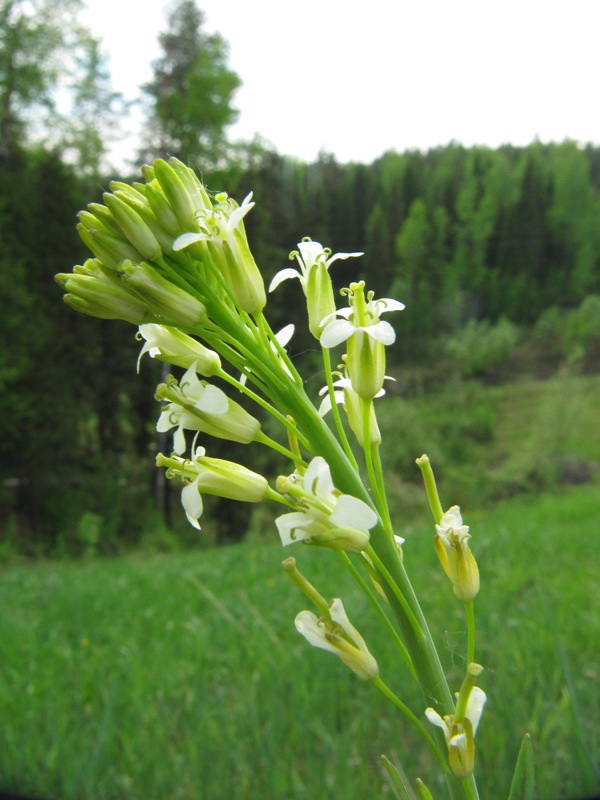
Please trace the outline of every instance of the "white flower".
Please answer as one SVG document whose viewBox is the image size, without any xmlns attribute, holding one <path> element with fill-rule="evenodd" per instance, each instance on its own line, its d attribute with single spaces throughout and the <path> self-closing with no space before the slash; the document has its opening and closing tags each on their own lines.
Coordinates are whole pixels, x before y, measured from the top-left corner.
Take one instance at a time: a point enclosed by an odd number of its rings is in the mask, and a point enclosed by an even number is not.
<svg viewBox="0 0 600 800">
<path fill-rule="evenodd" d="M 307 610 L 301 612 L 296 616 L 295 623 L 298 632 L 313 646 L 335 654 L 360 677 L 365 680 L 370 680 L 378 675 L 378 666 L 376 660 L 370 653 L 363 638 L 350 622 L 346 613 L 341 599 L 337 598 L 332 601 L 329 609 L 330 619 L 318 618 L 311 612 Z"/>
<path fill-rule="evenodd" d="M 466 777 L 472 773 L 474 768 L 474 738 L 482 713 L 487 698 L 484 691 L 478 687 L 473 687 L 470 693 L 463 721 L 456 722 L 453 715 L 448 715 L 442 718 L 433 708 L 427 708 L 425 712 L 428 720 L 434 725 L 442 729 L 448 747 L 449 761 L 453 773 L 459 777 Z"/>
<path fill-rule="evenodd" d="M 206 376 L 212 376 L 220 367 L 221 363 L 218 354 L 204 347 L 201 343 L 177 329 L 157 324 L 148 323 L 139 326 L 139 334 L 146 340 L 138 357 L 137 365 L 138 373 L 141 359 L 145 353 L 149 353 L 150 357 L 181 367 L 189 368 L 193 363 L 199 373 Z"/>
<path fill-rule="evenodd" d="M 344 318 L 340 320 L 334 319 L 326 324 L 320 340 L 323 347 L 332 348 L 345 341 L 351 336 L 357 333 L 362 332 L 385 345 L 393 344 L 395 340 L 395 331 L 389 323 L 379 319 L 382 313 L 405 310 L 405 304 L 390 298 L 382 298 L 378 300 L 374 300 L 370 292 L 366 303 L 367 317 L 364 324 L 356 324 L 355 317 L 355 311 L 353 307 L 347 307 L 337 310 L 333 316 L 340 316 Z"/>
<path fill-rule="evenodd" d="M 295 499 L 300 510 L 285 514 L 275 520 L 283 546 L 304 540 L 316 544 L 357 552 L 361 551 L 368 545 L 369 537 L 368 530 L 377 523 L 378 517 L 374 510 L 364 502 L 353 496 L 342 494 L 335 489 L 328 464 L 322 457 L 316 456 L 309 464 L 303 476 L 294 475 L 286 479 L 280 479 L 278 483 L 282 490 L 287 492 Z"/>
<path fill-rule="evenodd" d="M 198 411 L 218 415 L 223 415 L 228 411 L 229 401 L 224 392 L 216 387 L 202 382 L 198 378 L 196 372 L 196 363 L 194 362 L 185 373 L 180 382 L 180 388 L 182 396 L 182 403 L 186 402 Z M 177 430 L 174 435 L 174 451 L 178 454 L 182 454 L 185 449 L 185 437 L 184 430 L 198 430 L 197 419 L 191 411 L 177 403 L 169 403 L 162 411 L 156 426 L 157 432 L 167 432 L 177 425 Z"/>
<path fill-rule="evenodd" d="M 203 208 L 196 212 L 196 217 L 200 232 L 188 232 L 181 235 L 173 242 L 173 250 L 178 251 L 184 249 L 193 244 L 200 241 L 232 240 L 236 229 L 249 211 L 254 207 L 255 203 L 251 202 L 252 192 L 250 192 L 239 206 L 229 199 L 225 193 L 220 194 L 215 198 L 218 203 L 211 208 Z"/>
<path fill-rule="evenodd" d="M 333 387 L 339 387 L 340 391 L 334 391 L 334 397 L 337 404 L 342 404 L 345 400 L 345 392 L 349 392 L 353 391 L 351 381 L 349 377 L 345 376 L 333 381 Z M 332 408 L 328 386 L 324 386 L 319 391 L 319 396 L 323 397 L 318 410 L 319 416 L 325 416 Z M 374 396 L 377 398 L 384 396 L 386 393 L 383 388 Z M 384 379 L 394 381 L 397 379 L 386 375 Z"/>
<path fill-rule="evenodd" d="M 281 270 L 274 276 L 269 286 L 270 293 L 283 281 L 293 278 L 298 278 L 304 289 L 310 272 L 320 265 L 324 266 L 327 271 L 331 264 L 337 260 L 363 256 L 362 252 L 331 254 L 331 250 L 323 248 L 320 243 L 306 239 L 298 243 L 299 252 L 294 250 L 290 255 L 290 260 L 295 258 L 299 266 L 300 270 L 289 267 Z"/>
<path fill-rule="evenodd" d="M 193 460 L 180 458 L 176 456 L 167 457 L 162 454 L 157 455 L 157 466 L 167 467 L 167 477 L 171 478 L 177 476 L 187 482 L 182 490 L 181 499 L 188 520 L 195 528 L 200 529 L 199 520 L 203 510 L 202 493 L 245 502 L 259 502 L 266 498 L 269 491 L 268 483 L 264 477 L 234 462 L 208 457 L 204 448 L 198 447 L 195 452 Z"/>
</svg>

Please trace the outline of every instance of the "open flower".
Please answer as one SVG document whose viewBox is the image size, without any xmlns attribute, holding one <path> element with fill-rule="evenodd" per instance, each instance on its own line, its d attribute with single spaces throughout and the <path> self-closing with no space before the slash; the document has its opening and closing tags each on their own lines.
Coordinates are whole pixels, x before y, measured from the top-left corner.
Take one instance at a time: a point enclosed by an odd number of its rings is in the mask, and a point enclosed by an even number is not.
<svg viewBox="0 0 600 800">
<path fill-rule="evenodd" d="M 306 238 L 298 243 L 298 251 L 290 252 L 290 260 L 296 259 L 300 269 L 285 268 L 276 273 L 269 286 L 270 293 L 283 281 L 292 278 L 298 278 L 305 290 L 310 274 L 321 265 L 327 272 L 331 264 L 337 260 L 363 256 L 362 252 L 331 254 L 331 250 L 325 248 L 319 243 Z"/>
<path fill-rule="evenodd" d="M 173 251 L 179 251 L 197 243 L 206 243 L 208 250 L 224 277 L 230 291 L 240 308 L 250 313 L 256 312 L 262 309 L 266 302 L 263 280 L 249 248 L 243 224 L 243 218 L 255 205 L 251 201 L 252 193 L 248 194 L 240 206 L 223 192 L 215 197 L 216 203 L 209 208 L 203 207 L 197 211 L 196 218 L 199 231 L 184 233 L 173 242 Z"/>
<path fill-rule="evenodd" d="M 467 543 L 470 538 L 468 526 L 463 525 L 462 517 L 458 506 L 453 506 L 445 513 L 440 522 L 436 527 L 435 548 L 442 567 L 452 582 L 455 595 L 464 602 L 472 600 L 477 594 L 479 590 L 479 575 L 477 563 Z"/>
<path fill-rule="evenodd" d="M 197 366 L 193 363 L 178 383 L 171 377 L 168 383 L 160 384 L 157 389 L 156 398 L 170 401 L 163 409 L 157 424 L 157 430 L 164 433 L 177 425 L 177 430 L 174 437 L 174 451 L 180 455 L 185 449 L 185 439 L 184 430 L 200 431 L 219 438 L 242 443 L 249 443 L 254 441 L 261 427 L 259 421 L 247 412 L 242 406 L 228 398 L 223 391 L 212 385 L 198 379 L 196 372 Z"/>
<path fill-rule="evenodd" d="M 365 680 L 371 680 L 378 675 L 378 664 L 369 651 L 363 638 L 350 622 L 346 613 L 341 599 L 337 598 L 331 602 L 329 609 L 330 619 L 324 618 L 317 618 L 315 614 L 307 610 L 300 612 L 295 619 L 295 624 L 299 633 L 313 646 L 335 654 L 361 678 Z"/>
<path fill-rule="evenodd" d="M 382 387 L 385 374 L 385 346 L 395 342 L 395 331 L 389 323 L 380 319 L 381 314 L 391 311 L 403 310 L 405 305 L 388 297 L 375 301 L 373 292 L 369 292 L 365 299 L 364 282 L 352 283 L 346 292 L 349 296 L 350 306 L 336 311 L 327 319 L 323 320 L 324 328 L 319 340 L 324 348 L 331 348 L 347 340 L 347 350 L 346 365 L 354 391 L 364 399 L 371 399 L 376 396 Z M 343 319 L 334 319 L 338 315 Z"/>
<path fill-rule="evenodd" d="M 487 698 L 484 691 L 478 687 L 472 687 L 463 720 L 457 722 L 452 714 L 442 718 L 433 708 L 427 708 L 425 713 L 429 721 L 434 725 L 442 729 L 448 747 L 449 763 L 454 774 L 458 777 L 467 777 L 473 772 L 475 747 L 474 738 L 482 713 Z"/>
<path fill-rule="evenodd" d="M 245 502 L 259 502 L 266 498 L 270 491 L 268 483 L 264 477 L 234 462 L 208 457 L 204 448 L 199 446 L 195 452 L 193 459 L 184 459 L 177 456 L 167 457 L 159 453 L 156 460 L 157 466 L 167 467 L 167 478 L 178 477 L 186 482 L 180 498 L 188 520 L 195 528 L 200 529 L 199 519 L 203 510 L 202 493 Z"/>
<path fill-rule="evenodd" d="M 280 283 L 288 279 L 295 278 L 299 279 L 306 297 L 309 320 L 309 330 L 318 340 L 323 330 L 323 320 L 335 312 L 335 302 L 331 280 L 328 271 L 330 266 L 334 261 L 364 255 L 360 252 L 352 253 L 340 253 L 333 255 L 319 243 L 306 238 L 298 243 L 298 251 L 290 252 L 290 260 L 296 259 L 299 269 L 289 267 L 281 270 L 274 276 L 269 287 L 269 292 L 273 291 Z"/>
<path fill-rule="evenodd" d="M 362 552 L 369 544 L 369 530 L 377 523 L 378 517 L 374 510 L 364 502 L 352 496 L 343 494 L 335 489 L 328 464 L 322 457 L 317 456 L 310 462 L 303 476 L 295 473 L 288 478 L 278 478 L 278 489 L 288 495 L 299 510 L 277 517 L 276 523 L 283 546 L 299 541 L 354 552 Z"/>
</svg>

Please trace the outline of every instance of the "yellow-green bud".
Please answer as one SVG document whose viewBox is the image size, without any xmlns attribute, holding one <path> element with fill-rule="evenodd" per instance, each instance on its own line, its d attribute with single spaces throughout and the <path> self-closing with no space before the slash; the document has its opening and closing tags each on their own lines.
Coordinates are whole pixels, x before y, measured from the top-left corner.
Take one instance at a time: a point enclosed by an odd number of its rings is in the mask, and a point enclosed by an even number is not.
<svg viewBox="0 0 600 800">
<path fill-rule="evenodd" d="M 304 282 L 304 289 L 306 297 L 310 333 L 319 340 L 324 328 L 322 320 L 330 316 L 336 311 L 335 301 L 332 283 L 326 263 L 323 259 L 319 259 L 309 266 Z"/>
<path fill-rule="evenodd" d="M 127 260 L 134 263 L 138 263 L 144 259 L 141 253 L 129 243 L 99 228 L 91 229 L 80 223 L 77 227 L 78 234 L 84 243 L 91 251 L 107 268 L 117 271 L 121 262 Z"/>
<path fill-rule="evenodd" d="M 198 229 L 196 215 L 197 209 L 189 193 L 180 177 L 170 164 L 161 159 L 156 159 L 153 163 L 154 173 L 170 205 L 183 229 L 187 231 Z"/>
<path fill-rule="evenodd" d="M 66 304 L 79 312 L 104 319 L 119 319 L 139 325 L 150 319 L 150 314 L 145 304 L 131 295 L 125 290 L 111 283 L 106 278 L 104 282 L 91 275 L 77 274 L 59 274 L 54 277 L 57 282 L 67 293 L 63 298 Z"/>
<path fill-rule="evenodd" d="M 205 305 L 196 298 L 163 277 L 158 271 L 148 264 L 144 263 L 135 266 L 130 262 L 126 261 L 121 264 L 123 279 L 128 287 L 145 302 L 154 315 L 162 317 L 168 325 L 180 325 L 192 327 L 206 323 L 208 319 Z"/>
<path fill-rule="evenodd" d="M 463 526 L 459 506 L 453 506 L 444 515 L 439 525 L 436 525 L 437 534 L 434 541 L 436 552 L 443 568 L 452 583 L 454 592 L 457 598 L 464 602 L 470 602 L 477 594 L 480 587 L 478 566 L 468 544 L 470 538 L 468 526 Z"/>
<path fill-rule="evenodd" d="M 104 198 L 106 205 L 110 210 L 127 240 L 142 254 L 143 258 L 153 262 L 162 256 L 161 247 L 154 234 L 139 214 L 132 206 L 113 194 L 105 193 Z"/>
</svg>

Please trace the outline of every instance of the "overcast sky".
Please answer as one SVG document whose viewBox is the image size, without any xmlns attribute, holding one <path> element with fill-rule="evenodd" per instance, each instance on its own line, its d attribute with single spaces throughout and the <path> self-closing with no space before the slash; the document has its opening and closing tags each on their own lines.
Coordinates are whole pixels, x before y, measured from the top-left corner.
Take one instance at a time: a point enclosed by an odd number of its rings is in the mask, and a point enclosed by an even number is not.
<svg viewBox="0 0 600 800">
<path fill-rule="evenodd" d="M 370 0 L 361 3 L 345 0 L 197 0 L 206 15 L 206 31 L 219 31 L 230 45 L 230 65 L 244 81 L 234 100 L 241 117 L 230 133 L 235 138 L 250 138 L 258 132 L 281 153 L 312 161 L 321 149 L 335 154 L 340 161 L 371 161 L 387 150 L 424 149 L 456 140 L 465 144 L 528 144 L 537 137 L 543 141 L 570 139 L 600 143 L 600 111 L 598 107 L 600 0 L 571 0 L 567 2 L 532 0 Z M 89 23 L 109 54 L 114 86 L 129 98 L 136 96 L 138 86 L 151 77 L 151 61 L 159 55 L 157 34 L 166 28 L 166 3 L 160 0 L 89 0 Z"/>
</svg>

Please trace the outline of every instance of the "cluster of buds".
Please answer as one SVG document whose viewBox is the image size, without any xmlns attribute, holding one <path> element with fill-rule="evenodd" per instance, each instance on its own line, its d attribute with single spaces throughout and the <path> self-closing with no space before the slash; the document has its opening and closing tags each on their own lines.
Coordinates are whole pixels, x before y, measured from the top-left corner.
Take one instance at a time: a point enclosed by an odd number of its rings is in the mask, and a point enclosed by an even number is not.
<svg viewBox="0 0 600 800">
<path fill-rule="evenodd" d="M 73 274 L 58 274 L 56 279 L 66 292 L 65 301 L 77 310 L 100 318 L 123 319 L 136 325 L 151 323 L 192 330 L 200 329 L 209 324 L 210 311 L 207 307 L 216 295 L 219 303 L 231 298 L 238 308 L 251 313 L 259 312 L 265 305 L 265 293 L 262 277 L 250 253 L 242 220 L 253 205 L 248 198 L 240 207 L 225 195 L 218 195 L 213 202 L 193 171 L 173 157 L 168 162 L 158 159 L 141 169 L 146 183 L 126 184 L 112 181 L 109 193 L 103 195 L 104 204 L 92 203 L 79 216 L 78 233 L 95 257 L 74 270 Z"/>
</svg>

